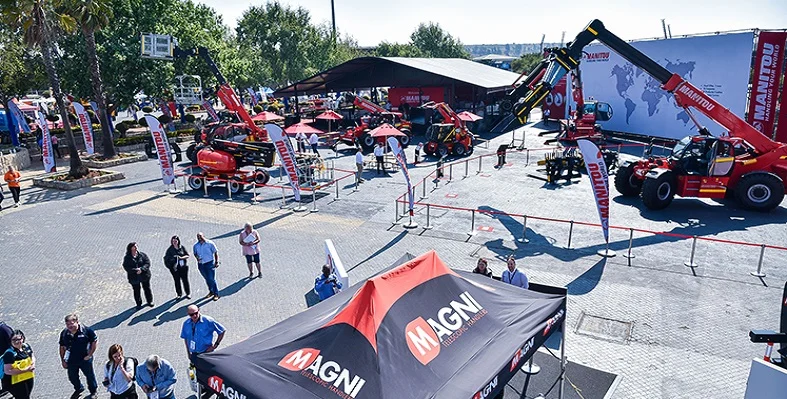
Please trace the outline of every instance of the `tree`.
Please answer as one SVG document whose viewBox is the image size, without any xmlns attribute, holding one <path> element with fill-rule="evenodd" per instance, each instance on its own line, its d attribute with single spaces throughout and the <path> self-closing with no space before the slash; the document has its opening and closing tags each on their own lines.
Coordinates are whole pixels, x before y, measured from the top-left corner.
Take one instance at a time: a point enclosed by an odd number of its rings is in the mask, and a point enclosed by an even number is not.
<svg viewBox="0 0 787 399">
<path fill-rule="evenodd" d="M 108 26 L 112 15 L 112 8 L 108 0 L 70 0 L 68 7 L 68 12 L 78 23 L 85 40 L 85 47 L 89 63 L 92 86 L 93 98 L 98 107 L 98 117 L 101 127 L 102 134 L 103 154 L 105 158 L 113 158 L 116 154 L 111 132 L 110 121 L 107 114 L 107 106 L 96 46 L 95 32 Z"/>
<path fill-rule="evenodd" d="M 78 153 L 68 118 L 68 114 L 53 54 L 56 44 L 58 29 L 65 31 L 74 31 L 77 22 L 69 16 L 56 11 L 56 7 L 61 6 L 56 0 L 8 0 L 0 3 L 0 15 L 5 23 L 21 30 L 23 41 L 29 48 L 40 48 L 49 81 L 56 101 L 63 124 L 70 157 L 70 168 L 69 175 L 74 178 L 80 178 L 88 174 L 88 169 L 83 165 Z"/>
<path fill-rule="evenodd" d="M 442 29 L 438 24 L 431 22 L 427 24 L 421 23 L 415 31 L 410 36 L 413 45 L 423 53 L 425 57 L 442 58 L 470 58 L 470 54 L 464 47 L 460 41 Z"/>
<path fill-rule="evenodd" d="M 542 54 L 538 53 L 532 53 L 530 54 L 525 54 L 520 57 L 512 62 L 511 66 L 513 71 L 517 73 L 529 72 L 533 70 L 536 66 L 543 58 Z"/>
<path fill-rule="evenodd" d="M 40 56 L 32 52 L 20 42 L 17 35 L 6 25 L 0 24 L 0 71 L 0 102 L 5 106 L 11 97 L 24 93 L 32 89 L 48 86 L 46 76 Z M 8 130 L 12 129 L 11 118 L 6 118 Z"/>
</svg>

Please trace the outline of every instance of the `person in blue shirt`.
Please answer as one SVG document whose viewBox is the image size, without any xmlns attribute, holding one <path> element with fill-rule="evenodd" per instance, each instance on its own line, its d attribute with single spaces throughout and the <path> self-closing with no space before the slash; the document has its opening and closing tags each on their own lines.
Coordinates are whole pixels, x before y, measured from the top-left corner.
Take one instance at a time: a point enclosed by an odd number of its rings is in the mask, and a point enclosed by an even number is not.
<svg viewBox="0 0 787 399">
<path fill-rule="evenodd" d="M 335 274 L 333 274 L 330 266 L 326 264 L 322 268 L 322 274 L 315 279 L 315 286 L 314 291 L 318 294 L 320 301 L 324 301 L 342 289 L 342 284 L 337 278 Z"/>
<path fill-rule="evenodd" d="M 174 386 L 177 380 L 175 370 L 169 362 L 155 354 L 149 356 L 144 364 L 137 367 L 136 374 L 136 381 L 148 397 L 151 397 L 151 393 L 159 399 L 175 399 L 174 390 Z"/>
<path fill-rule="evenodd" d="M 214 351 L 220 344 L 224 336 L 226 331 L 225 327 L 210 317 L 201 314 L 198 306 L 194 305 L 190 305 L 187 309 L 188 319 L 184 321 L 180 337 L 184 340 L 189 358 L 193 364 L 195 355 Z M 214 332 L 217 336 L 214 343 Z"/>
<path fill-rule="evenodd" d="M 198 264 L 198 269 L 205 280 L 209 290 L 208 295 L 204 298 L 208 299 L 212 298 L 214 301 L 219 299 L 219 290 L 217 286 L 215 269 L 219 267 L 219 259 L 217 250 L 215 245 L 212 241 L 205 238 L 203 232 L 197 233 L 197 241 L 193 247 L 193 252 Z"/>
</svg>

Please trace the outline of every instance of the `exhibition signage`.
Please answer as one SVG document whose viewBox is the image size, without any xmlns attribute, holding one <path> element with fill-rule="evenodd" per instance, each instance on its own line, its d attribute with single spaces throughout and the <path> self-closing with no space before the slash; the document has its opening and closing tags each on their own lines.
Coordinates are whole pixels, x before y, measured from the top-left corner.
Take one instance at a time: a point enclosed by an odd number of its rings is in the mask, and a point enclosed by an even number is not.
<svg viewBox="0 0 787 399">
<path fill-rule="evenodd" d="M 295 154 L 289 139 L 286 136 L 280 126 L 273 124 L 265 124 L 265 128 L 279 155 L 283 168 L 286 172 L 296 201 L 300 202 L 301 198 L 300 193 L 299 180 Z"/>
<path fill-rule="evenodd" d="M 602 153 L 595 144 L 588 140 L 582 139 L 576 141 L 582 154 L 587 171 L 590 178 L 597 207 L 605 241 L 606 243 L 610 242 L 608 233 L 609 227 L 609 182 L 608 173 Z"/>
<path fill-rule="evenodd" d="M 427 102 L 433 101 L 437 103 L 444 101 L 444 89 L 441 87 L 423 87 L 421 88 L 390 88 L 388 92 L 388 97 L 389 101 L 393 107 L 399 107 L 403 104 L 406 103 L 412 106 L 419 106 Z"/>
<path fill-rule="evenodd" d="M 73 106 L 75 110 L 77 118 L 81 128 L 86 149 L 87 153 L 90 155 L 94 154 L 94 145 L 93 138 L 92 125 L 89 117 L 83 105 L 77 102 L 72 102 Z"/>
<path fill-rule="evenodd" d="M 145 119 L 151 132 L 153 141 L 160 165 L 163 183 L 167 185 L 173 184 L 175 179 L 173 164 L 171 158 L 171 152 L 167 137 L 162 125 L 153 115 L 145 115 Z"/>
<path fill-rule="evenodd" d="M 253 89 L 251 88 L 247 88 L 247 90 L 250 96 L 251 105 L 253 106 L 257 105 L 257 97 Z"/>
<path fill-rule="evenodd" d="M 11 133 L 12 145 L 19 146 L 19 137 L 18 135 L 20 130 L 26 133 L 30 133 L 31 130 L 18 106 L 14 100 L 8 100 L 8 106 L 9 114 L 16 122 L 16 129 L 12 129 Z"/>
<path fill-rule="evenodd" d="M 414 200 L 414 190 L 412 187 L 411 180 L 403 154 L 401 146 L 398 140 L 394 137 L 388 137 L 387 142 L 396 158 L 397 162 L 402 170 L 403 174 L 405 178 L 408 190 L 409 210 L 411 216 L 413 216 Z"/>
<path fill-rule="evenodd" d="M 55 165 L 51 137 L 47 121 L 43 113 L 36 111 L 39 125 L 42 131 L 42 159 L 45 172 L 48 173 L 55 171 Z"/>
<path fill-rule="evenodd" d="M 546 97 L 542 105 L 542 109 L 545 118 L 556 119 L 567 119 L 568 117 L 567 113 L 568 91 L 567 78 L 570 74 L 565 74 L 558 82 Z"/>
<path fill-rule="evenodd" d="M 773 129 L 776 118 L 776 108 L 783 63 L 785 42 L 787 38 L 787 32 L 761 32 L 758 39 L 758 43 L 752 75 L 752 81 L 747 122 L 769 138 L 773 137 Z M 786 101 L 783 96 L 782 102 Z"/>
</svg>

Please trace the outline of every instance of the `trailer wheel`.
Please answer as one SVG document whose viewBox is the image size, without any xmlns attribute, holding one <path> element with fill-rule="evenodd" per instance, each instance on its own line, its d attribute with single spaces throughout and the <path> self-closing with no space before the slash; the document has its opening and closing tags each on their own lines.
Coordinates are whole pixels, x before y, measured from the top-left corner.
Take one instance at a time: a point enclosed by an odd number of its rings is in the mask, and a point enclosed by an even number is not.
<svg viewBox="0 0 787 399">
<path fill-rule="evenodd" d="M 675 193 L 676 185 L 674 173 L 671 171 L 667 171 L 655 178 L 646 178 L 643 183 L 642 188 L 641 195 L 643 203 L 648 209 L 657 210 L 666 208 L 673 200 Z"/>
<path fill-rule="evenodd" d="M 193 190 L 202 190 L 205 183 L 205 180 L 203 176 L 199 175 L 192 175 L 187 179 L 189 187 Z"/>
<path fill-rule="evenodd" d="M 447 145 L 443 144 L 439 144 L 438 146 L 435 154 L 440 158 L 447 156 L 450 152 Z"/>
<path fill-rule="evenodd" d="M 639 195 L 642 189 L 643 181 L 638 178 L 634 175 L 634 169 L 635 163 L 631 163 L 618 169 L 616 173 L 614 181 L 615 187 L 620 194 L 625 197 L 633 197 Z"/>
<path fill-rule="evenodd" d="M 368 131 L 364 132 L 361 138 L 361 143 L 364 149 L 364 150 L 368 151 L 373 149 L 376 143 L 376 138 L 372 137 L 371 136 Z"/>
<path fill-rule="evenodd" d="M 409 146 L 411 139 L 411 137 L 407 134 L 404 136 L 402 136 L 398 137 L 398 140 L 402 148 L 405 148 Z"/>
<path fill-rule="evenodd" d="M 244 183 L 241 178 L 237 177 L 233 177 L 229 182 L 230 188 L 230 192 L 233 194 L 237 194 L 242 193 L 245 189 L 245 187 Z"/>
<path fill-rule="evenodd" d="M 770 173 L 754 173 L 742 177 L 735 188 L 735 194 L 738 201 L 744 208 L 752 210 L 765 212 L 770 211 L 780 205 L 784 198 L 784 184 L 780 178 Z"/>
<path fill-rule="evenodd" d="M 270 175 L 266 170 L 260 169 L 256 169 L 254 173 L 254 182 L 259 185 L 263 185 L 267 184 L 270 179 Z"/>
<path fill-rule="evenodd" d="M 466 155 L 467 151 L 466 147 L 461 143 L 456 143 L 453 148 L 453 152 L 456 156 L 461 157 Z"/>
</svg>

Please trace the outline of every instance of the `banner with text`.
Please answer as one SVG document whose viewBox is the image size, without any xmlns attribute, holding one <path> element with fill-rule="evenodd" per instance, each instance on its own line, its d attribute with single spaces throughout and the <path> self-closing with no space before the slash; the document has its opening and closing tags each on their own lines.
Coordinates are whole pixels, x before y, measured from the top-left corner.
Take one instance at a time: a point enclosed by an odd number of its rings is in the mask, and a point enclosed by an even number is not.
<svg viewBox="0 0 787 399">
<path fill-rule="evenodd" d="M 45 172 L 48 173 L 56 171 L 51 137 L 47 121 L 43 113 L 36 111 L 36 113 L 39 125 L 42 131 L 42 160 Z"/>
<path fill-rule="evenodd" d="M 257 96 L 253 89 L 251 88 L 247 88 L 247 92 L 249 93 L 250 97 L 250 103 L 252 107 L 257 105 Z"/>
<path fill-rule="evenodd" d="M 590 178 L 594 194 L 605 241 L 607 244 L 609 240 L 609 177 L 602 153 L 595 144 L 588 140 L 580 139 L 577 144 L 582 154 L 587 171 Z"/>
<path fill-rule="evenodd" d="M 160 165 L 163 183 L 167 185 L 173 184 L 175 179 L 173 163 L 171 157 L 171 152 L 167 137 L 162 125 L 154 116 L 148 114 L 144 116 L 151 133 L 153 141 Z"/>
<path fill-rule="evenodd" d="M 582 75 L 584 95 L 610 104 L 615 112 L 609 121 L 599 122 L 604 130 L 675 139 L 697 134 L 697 129 L 684 109 L 677 105 L 673 96 L 660 88 L 661 83 L 605 46 L 599 44 L 586 47 L 580 67 Z M 751 66 L 753 32 L 633 42 L 630 44 L 668 70 L 687 80 L 739 116 L 744 117 Z M 700 113 L 694 112 L 699 122 L 716 135 L 728 131 Z"/>
<path fill-rule="evenodd" d="M 299 202 L 301 201 L 299 181 L 298 171 L 295 154 L 289 139 L 280 126 L 273 124 L 264 124 L 265 128 L 279 155 L 283 169 L 286 171 L 290 184 L 292 188 L 295 200 Z"/>
<path fill-rule="evenodd" d="M 87 153 L 90 155 L 94 154 L 94 147 L 92 125 L 89 117 L 83 105 L 77 102 L 74 102 L 73 105 L 80 126 L 83 134 L 83 137 Z"/>
<path fill-rule="evenodd" d="M 437 103 L 445 101 L 444 96 L 444 89 L 441 87 L 425 87 L 419 88 L 390 88 L 388 92 L 388 100 L 393 107 L 398 107 L 404 103 L 417 107 L 426 102 L 433 101 Z"/>
<path fill-rule="evenodd" d="M 787 32 L 761 32 L 759 36 L 752 77 L 751 91 L 747 118 L 747 122 L 769 138 L 773 138 L 773 129 L 776 117 L 776 108 L 783 63 L 785 42 L 787 38 Z M 781 101 L 784 102 L 784 96 Z"/>
<path fill-rule="evenodd" d="M 388 137 L 387 141 L 402 171 L 405 178 L 408 190 L 409 212 L 411 217 L 413 216 L 414 200 L 414 190 L 411 183 L 411 180 L 404 156 L 403 151 L 399 142 L 395 137 Z"/>
<path fill-rule="evenodd" d="M 568 90 L 567 77 L 571 74 L 568 74 L 562 77 L 546 97 L 543 102 L 542 109 L 545 118 L 554 119 L 568 119 L 567 104 L 569 99 Z"/>
</svg>

